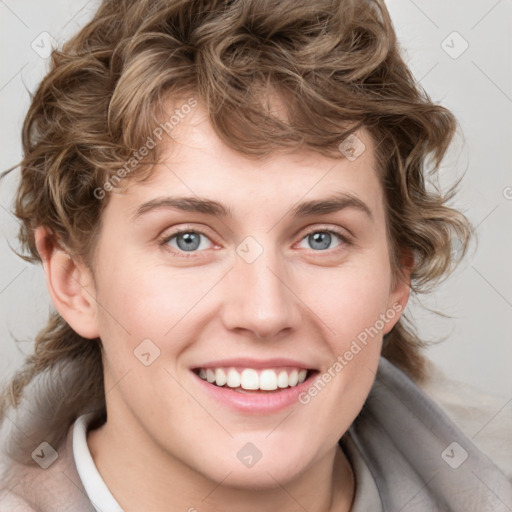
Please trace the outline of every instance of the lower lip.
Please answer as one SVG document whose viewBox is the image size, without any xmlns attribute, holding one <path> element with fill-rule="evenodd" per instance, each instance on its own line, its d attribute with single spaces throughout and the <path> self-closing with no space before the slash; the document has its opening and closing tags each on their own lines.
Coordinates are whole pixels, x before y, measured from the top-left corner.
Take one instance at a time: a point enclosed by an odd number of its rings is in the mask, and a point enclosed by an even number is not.
<svg viewBox="0 0 512 512">
<path fill-rule="evenodd" d="M 192 372 L 194 376 L 207 394 L 222 403 L 232 408 L 241 412 L 263 414 L 278 412 L 289 407 L 298 402 L 298 396 L 309 388 L 315 377 L 315 374 L 310 375 L 303 383 L 293 387 L 285 388 L 281 391 L 267 392 L 260 392 L 252 391 L 247 393 L 239 392 L 227 387 L 219 387 L 202 379 L 196 374 Z"/>
</svg>

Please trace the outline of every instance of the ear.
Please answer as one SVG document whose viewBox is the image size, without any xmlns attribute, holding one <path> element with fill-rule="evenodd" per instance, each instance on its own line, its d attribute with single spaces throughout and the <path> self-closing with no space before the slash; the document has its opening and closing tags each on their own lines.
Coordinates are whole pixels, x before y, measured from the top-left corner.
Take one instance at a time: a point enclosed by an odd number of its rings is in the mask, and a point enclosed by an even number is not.
<svg viewBox="0 0 512 512">
<path fill-rule="evenodd" d="M 388 311 L 393 311 L 396 313 L 391 320 L 387 322 L 383 331 L 383 335 L 389 333 L 396 323 L 397 323 L 406 307 L 410 296 L 411 276 L 414 263 L 414 258 L 412 252 L 408 251 L 407 253 L 403 253 L 400 260 L 400 268 L 393 280 L 388 301 Z"/>
<path fill-rule="evenodd" d="M 92 339 L 99 337 L 96 315 L 97 303 L 95 298 L 96 294 L 91 272 L 83 262 L 73 259 L 68 252 L 61 245 L 54 234 L 47 228 L 42 226 L 35 229 L 35 243 L 43 264 L 48 289 L 55 308 L 71 327 L 76 332 L 83 337 Z"/>
</svg>

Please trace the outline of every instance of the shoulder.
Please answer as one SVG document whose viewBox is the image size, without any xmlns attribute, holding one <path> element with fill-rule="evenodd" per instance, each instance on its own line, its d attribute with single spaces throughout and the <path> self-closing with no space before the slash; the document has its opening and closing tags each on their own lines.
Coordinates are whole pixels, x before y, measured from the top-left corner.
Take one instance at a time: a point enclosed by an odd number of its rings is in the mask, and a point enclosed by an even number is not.
<svg viewBox="0 0 512 512">
<path fill-rule="evenodd" d="M 38 441 L 32 444 L 38 448 L 28 453 L 27 460 L 18 460 L 10 456 L 4 445 L 0 447 L 0 512 L 62 512 L 70 510 L 77 512 L 94 512 L 93 507 L 86 494 L 77 471 L 74 459 L 72 443 L 72 427 L 65 438 L 53 451 L 47 452 L 49 448 Z M 36 460 L 37 455 L 43 457 L 44 464 L 38 464 Z M 34 460 L 29 454 L 35 454 Z"/>
<path fill-rule="evenodd" d="M 4 450 L 0 450 L 1 457 L 0 470 L 0 512 L 39 512 L 36 507 L 23 497 L 24 482 L 26 477 L 26 472 L 20 469 L 20 466 L 7 456 Z"/>
<path fill-rule="evenodd" d="M 2 462 L 0 466 L 0 512 L 42 512 L 47 510 L 44 504 L 47 502 L 48 492 L 46 488 L 46 478 L 47 474 L 31 466 L 15 461 L 3 451 L 1 452 Z"/>
<path fill-rule="evenodd" d="M 6 493 L 2 493 L 2 489 L 0 487 L 0 512 L 40 512 L 34 508 L 26 501 L 20 496 L 13 493 L 9 491 Z"/>
<path fill-rule="evenodd" d="M 486 393 L 466 384 L 450 378 L 436 365 L 429 360 L 427 366 L 428 370 L 426 380 L 418 385 L 439 406 L 467 437 L 504 472 L 507 477 L 512 481 L 512 445 L 510 441 L 512 434 L 512 401 Z"/>
<path fill-rule="evenodd" d="M 381 357 L 374 384 L 359 416 L 350 427 L 356 445 L 367 463 L 381 493 L 381 498 L 386 510 L 439 510 L 442 503 L 442 510 L 464 511 L 469 510 L 504 510 L 501 504 L 512 503 L 512 487 L 510 479 L 510 448 L 502 449 L 509 441 L 510 420 L 505 416 L 498 421 L 497 412 L 507 403 L 481 393 L 465 392 L 467 388 L 447 378 L 431 364 L 425 381 L 419 383 L 386 359 Z"/>
</svg>

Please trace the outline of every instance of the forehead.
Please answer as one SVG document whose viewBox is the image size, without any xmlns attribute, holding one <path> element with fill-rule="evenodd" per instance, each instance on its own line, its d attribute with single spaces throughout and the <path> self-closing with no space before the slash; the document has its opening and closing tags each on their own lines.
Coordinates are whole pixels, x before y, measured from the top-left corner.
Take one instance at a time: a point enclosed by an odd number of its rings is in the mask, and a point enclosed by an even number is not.
<svg viewBox="0 0 512 512">
<path fill-rule="evenodd" d="M 231 148 L 217 135 L 204 109 L 199 104 L 173 127 L 172 138 L 164 138 L 157 147 L 160 157 L 160 163 L 154 167 L 147 181 L 130 183 L 123 194 L 114 194 L 112 201 L 134 212 L 142 203 L 167 195 L 208 198 L 222 203 L 233 217 L 258 212 L 261 219 L 279 213 L 279 209 L 291 207 L 305 201 L 323 198 L 340 193 L 354 198 L 364 204 L 377 216 L 382 212 L 382 190 L 375 166 L 374 143 L 369 133 L 364 129 L 357 132 L 355 139 L 355 154 L 350 144 L 341 144 L 341 151 L 348 151 L 348 157 L 332 158 L 310 150 L 287 152 L 276 152 L 262 159 L 255 159 Z"/>
</svg>

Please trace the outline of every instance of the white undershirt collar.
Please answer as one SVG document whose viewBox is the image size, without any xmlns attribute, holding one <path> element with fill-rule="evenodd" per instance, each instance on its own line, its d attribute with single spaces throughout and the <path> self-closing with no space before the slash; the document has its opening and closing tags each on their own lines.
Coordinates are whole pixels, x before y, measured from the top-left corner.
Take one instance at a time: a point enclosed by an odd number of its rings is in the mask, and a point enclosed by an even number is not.
<svg viewBox="0 0 512 512">
<path fill-rule="evenodd" d="M 73 432 L 73 453 L 76 467 L 79 475 L 88 497 L 97 512 L 123 512 L 123 510 L 113 496 L 99 473 L 91 455 L 86 439 L 88 426 L 95 413 L 90 413 L 79 417 L 74 423 Z"/>
</svg>

